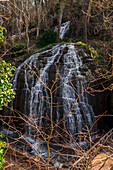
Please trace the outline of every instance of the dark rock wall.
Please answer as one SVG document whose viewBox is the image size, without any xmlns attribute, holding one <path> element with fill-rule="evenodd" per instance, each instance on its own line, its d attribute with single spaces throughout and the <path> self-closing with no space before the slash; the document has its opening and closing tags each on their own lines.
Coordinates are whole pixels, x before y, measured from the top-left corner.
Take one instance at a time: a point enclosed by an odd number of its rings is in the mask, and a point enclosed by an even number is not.
<svg viewBox="0 0 113 170">
<path fill-rule="evenodd" d="M 90 91 L 88 91 L 92 94 L 88 94 L 88 99 L 89 103 L 93 108 L 95 115 L 97 118 L 98 119 L 100 115 L 101 118 L 98 121 L 98 127 L 100 131 L 104 130 L 107 131 L 112 128 L 113 128 L 113 93 L 109 90 L 102 91 L 104 90 L 100 84 L 101 82 L 105 82 L 104 81 L 104 79 L 99 79 L 101 71 L 101 68 L 97 65 L 96 61 L 92 58 L 90 56 L 86 51 L 84 54 L 85 49 L 80 49 L 82 48 L 78 49 L 78 52 L 81 57 L 83 62 L 83 66 L 81 69 L 82 75 L 86 76 L 87 84 L 91 84 L 88 86 L 92 86 L 93 87 L 92 92 Z M 103 84 L 106 88 L 110 82 L 107 82 Z M 93 90 L 95 91 L 95 90 L 100 92 L 93 92 Z M 103 114 L 102 118 L 101 116 Z"/>
</svg>

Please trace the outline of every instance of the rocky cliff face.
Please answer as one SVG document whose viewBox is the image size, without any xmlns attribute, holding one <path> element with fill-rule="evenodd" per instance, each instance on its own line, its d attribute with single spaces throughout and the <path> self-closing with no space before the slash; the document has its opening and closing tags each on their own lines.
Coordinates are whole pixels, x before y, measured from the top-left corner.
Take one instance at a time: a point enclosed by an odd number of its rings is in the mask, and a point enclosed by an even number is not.
<svg viewBox="0 0 113 170">
<path fill-rule="evenodd" d="M 95 115 L 96 116 L 102 115 L 105 111 L 107 115 L 110 115 L 112 106 L 112 93 L 109 89 L 103 90 L 102 84 L 104 84 L 104 87 L 107 87 L 109 83 L 105 80 L 107 79 L 102 78 L 102 70 L 98 65 L 95 59 L 91 58 L 91 56 L 85 52 L 84 51 L 84 47 L 83 50 L 80 46 L 80 49 L 78 51 L 80 56 L 81 56 L 83 63 L 83 65 L 81 69 L 81 73 L 86 77 L 87 84 L 89 84 L 89 89 L 88 87 L 90 94 L 88 95 L 89 101 L 89 103 L 93 108 Z M 101 130 L 108 130 L 113 127 L 111 122 L 113 121 L 112 117 L 107 116 L 105 117 L 101 117 L 101 118 L 98 122 L 98 128 Z M 104 82 L 106 83 L 103 83 Z"/>
<path fill-rule="evenodd" d="M 106 111 L 107 107 L 109 94 L 108 92 L 100 93 L 94 93 L 92 89 L 98 89 L 102 87 L 99 85 L 95 86 L 98 82 L 98 78 L 101 71 L 99 67 L 97 67 L 96 63 L 85 50 L 84 47 L 71 43 L 65 44 L 59 44 L 55 46 L 50 46 L 46 48 L 36 52 L 30 57 L 21 64 L 17 69 L 14 75 L 13 82 L 16 93 L 16 97 L 11 104 L 11 108 L 15 109 L 34 120 L 36 120 L 36 124 L 44 130 L 46 124 L 46 130 L 49 131 L 51 115 L 50 116 L 51 98 L 50 89 L 52 88 L 53 107 L 52 110 L 53 117 L 53 121 L 56 125 L 62 118 L 64 123 L 60 124 L 61 128 L 65 128 L 69 133 L 76 134 L 80 132 L 84 128 L 87 126 L 90 129 L 92 125 L 96 120 L 94 115 L 100 115 Z M 21 128 L 22 120 L 18 121 L 18 128 L 22 129 Z M 27 128 L 28 134 L 33 130 L 31 127 Z M 102 125 L 103 120 L 102 118 L 98 126 Z M 56 130 L 61 131 L 57 125 Z M 93 130 L 94 132 L 96 129 L 96 125 Z M 23 127 L 24 132 L 26 128 Z M 10 114 L 14 114 L 11 111 Z M 89 94 L 93 94 L 93 96 Z M 97 81 L 94 80 L 97 79 Z"/>
</svg>

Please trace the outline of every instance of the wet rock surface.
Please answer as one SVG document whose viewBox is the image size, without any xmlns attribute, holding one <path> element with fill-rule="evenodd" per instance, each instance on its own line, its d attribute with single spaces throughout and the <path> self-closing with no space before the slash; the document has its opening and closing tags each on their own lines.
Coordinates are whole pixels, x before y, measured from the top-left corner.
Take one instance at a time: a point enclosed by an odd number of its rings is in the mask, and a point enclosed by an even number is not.
<svg viewBox="0 0 113 170">
<path fill-rule="evenodd" d="M 84 88 L 87 88 L 87 85 L 91 82 L 92 86 L 96 84 L 96 82 L 93 83 L 93 80 L 98 79 L 100 73 L 100 69 L 97 65 L 96 61 L 86 52 L 85 48 L 80 46 L 81 45 L 68 43 L 66 44 L 61 44 L 54 46 L 48 46 L 47 48 L 37 51 L 23 63 L 17 69 L 16 73 L 17 77 L 16 80 L 14 77 L 14 87 L 17 94 L 16 93 L 16 97 L 14 100 L 14 108 L 18 109 L 22 112 L 24 111 L 27 116 L 30 112 L 30 109 L 29 104 L 30 106 L 31 91 L 35 85 L 37 78 L 38 77 L 34 76 L 33 71 L 35 71 L 38 76 L 43 79 L 44 75 L 44 68 L 48 67 L 45 71 L 46 77 L 44 81 L 49 88 L 51 88 L 53 83 L 54 82 L 56 77 L 56 75 L 57 71 L 59 75 L 64 74 L 62 78 L 60 77 L 57 81 L 57 86 L 55 83 L 54 89 L 57 88 L 58 84 L 60 85 L 60 83 L 64 83 L 64 81 L 59 79 L 63 79 L 67 76 L 66 81 L 73 79 L 75 80 L 72 82 L 75 88 L 76 93 L 78 93 L 82 92 L 81 90 L 77 89 L 77 78 L 79 75 L 79 84 L 83 79 L 83 84 Z M 105 92 L 101 94 L 95 93 L 92 96 L 88 94 L 87 96 L 89 104 L 92 106 L 95 114 L 98 115 L 102 114 L 106 109 L 107 107 L 107 102 L 109 94 L 109 92 Z M 74 66 L 72 63 L 75 62 L 73 57 L 75 54 L 71 54 L 70 52 L 70 57 L 69 61 L 67 60 L 68 56 L 67 55 L 69 48 L 70 45 L 73 46 L 76 54 L 76 56 L 79 56 L 77 65 Z M 54 100 L 57 104 L 57 100 L 60 101 L 58 104 L 63 106 L 62 97 L 62 93 L 60 92 L 61 86 L 55 93 L 54 98 Z M 35 94 L 36 92 L 40 91 L 38 85 L 35 90 L 36 90 Z M 28 68 L 27 64 L 31 66 L 33 70 L 28 69 Z M 44 91 L 44 95 L 48 95 L 48 91 Z M 55 56 L 53 62 L 50 60 L 52 60 L 52 56 Z M 46 102 L 46 108 L 49 108 L 49 106 Z M 78 73 L 76 68 L 77 66 L 80 73 Z M 34 103 L 37 103 L 36 98 L 34 102 Z M 59 109 L 63 112 L 64 112 L 62 108 Z M 66 66 L 67 62 L 71 62 Z M 31 108 L 34 109 L 35 105 Z M 46 66 L 48 62 L 49 66 Z M 67 71 L 66 73 L 65 68 L 66 67 Z M 68 72 L 72 69 L 70 73 Z M 44 88 L 41 89 L 44 90 Z M 75 97 L 76 99 L 76 94 Z M 80 98 L 79 101 L 81 100 Z M 27 104 L 22 104 L 25 103 Z M 37 108 L 35 111 L 36 112 Z M 56 120 L 56 115 L 55 118 Z"/>
<path fill-rule="evenodd" d="M 52 133 L 56 135 L 51 141 L 54 143 L 58 142 L 58 140 L 63 142 L 65 136 L 66 138 L 65 142 L 70 140 L 70 134 L 72 134 L 74 139 L 79 143 L 78 135 L 81 131 L 85 134 L 85 128 L 87 127 L 90 129 L 96 120 L 94 117 L 100 115 L 107 110 L 107 103 L 109 95 L 109 92 L 99 93 L 93 93 L 93 96 L 86 92 L 89 82 L 93 86 L 97 82 L 93 82 L 99 75 L 98 70 L 101 69 L 97 67 L 96 63 L 85 50 L 84 47 L 70 43 L 65 44 L 59 44 L 55 46 L 51 46 L 36 52 L 21 64 L 16 70 L 13 80 L 13 84 L 16 92 L 16 96 L 10 106 L 14 109 L 19 111 L 22 116 L 28 123 L 27 125 L 22 119 L 16 120 L 16 116 L 18 117 L 18 114 L 7 110 L 7 114 L 15 116 L 13 120 L 13 125 L 17 126 L 17 129 L 26 135 L 26 139 L 28 140 L 27 135 L 35 135 L 36 131 L 35 127 L 37 126 L 39 131 L 44 132 L 46 137 L 50 132 L 51 116 L 50 111 L 51 105 L 50 90 L 52 87 L 52 95 L 53 99 L 52 100 L 53 104 L 52 115 L 53 125 L 57 124 L 63 117 L 65 117 L 64 121 L 59 124 L 59 126 L 56 126 L 55 131 Z M 40 151 L 41 145 L 37 146 L 37 142 L 38 141 L 34 140 L 33 146 Z M 104 121 L 102 118 L 98 124 L 98 128 L 101 129 L 104 127 L 102 125 Z M 43 148 L 41 152 L 47 155 L 47 148 Z M 92 133 L 97 130 L 96 124 L 92 129 Z M 79 135 L 80 136 L 80 140 L 84 140 L 83 135 Z M 42 140 L 42 136 L 39 134 L 36 135 Z M 99 86 L 95 87 L 99 89 Z M 30 136 L 29 139 L 31 141 Z M 28 116 L 28 118 L 25 117 Z"/>
</svg>

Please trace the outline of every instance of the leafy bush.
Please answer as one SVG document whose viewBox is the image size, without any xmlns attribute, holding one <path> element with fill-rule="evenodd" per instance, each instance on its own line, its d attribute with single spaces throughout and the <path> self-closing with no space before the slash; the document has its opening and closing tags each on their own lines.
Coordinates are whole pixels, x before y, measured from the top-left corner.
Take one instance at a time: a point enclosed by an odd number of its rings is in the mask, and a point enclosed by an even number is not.
<svg viewBox="0 0 113 170">
<path fill-rule="evenodd" d="M 9 101 L 10 102 L 13 97 L 14 99 L 14 94 L 15 94 L 12 88 L 12 84 L 10 83 L 10 79 L 12 76 L 12 72 L 14 69 L 13 65 L 12 67 L 11 64 L 7 64 L 5 61 L 0 58 L 0 110 L 2 110 L 2 106 L 6 105 L 6 103 L 7 105 Z M 6 147 L 6 142 L 2 140 L 1 139 L 5 137 L 5 136 L 1 130 L 0 135 L 0 169 L 4 168 L 3 167 L 3 163 L 5 162 L 4 154 L 4 150 Z M 0 42 L 3 42 L 4 38 L 3 31 L 5 29 L 4 27 L 0 27 Z"/>
<path fill-rule="evenodd" d="M 7 64 L 4 60 L 0 59 L 0 110 L 2 110 L 2 106 L 9 104 L 7 103 L 10 102 L 13 97 L 14 99 L 14 92 L 12 88 L 12 84 L 10 83 L 10 79 L 12 76 L 12 71 L 14 70 L 14 66 L 11 66 L 11 64 Z M 5 29 L 4 27 L 0 27 L 0 42 L 2 42 L 4 38 L 3 31 Z"/>
<path fill-rule="evenodd" d="M 10 102 L 13 97 L 14 99 L 14 94 L 15 94 L 12 88 L 12 84 L 10 83 L 10 79 L 12 76 L 12 71 L 16 68 L 13 66 L 10 65 L 12 64 L 7 64 L 5 61 L 0 58 L 0 110 L 4 109 L 2 108 L 3 106 L 8 104 L 8 102 Z M 4 37 L 3 32 L 4 28 L 5 29 L 4 27 L 0 27 L 0 42 L 3 42 Z"/>
<path fill-rule="evenodd" d="M 57 32 L 55 32 L 51 29 L 49 29 L 45 31 L 39 38 L 39 43 L 41 46 L 45 46 L 49 44 L 56 43 L 57 41 Z"/>
<path fill-rule="evenodd" d="M 3 157 L 4 155 L 4 150 L 6 147 L 6 142 L 2 140 L 1 139 L 2 138 L 6 137 L 5 136 L 1 130 L 0 134 L 0 170 L 2 169 L 3 165 L 4 161 L 5 163 L 5 158 Z"/>
<path fill-rule="evenodd" d="M 12 64 L 8 64 L 7 64 L 4 60 L 0 61 L 0 110 L 2 110 L 2 106 L 9 104 L 7 103 L 10 102 L 13 97 L 14 99 L 14 94 L 15 94 L 12 88 L 12 84 L 10 83 L 10 79 L 12 76 L 12 71 L 13 71 L 15 67 L 13 66 L 10 65 Z"/>
</svg>

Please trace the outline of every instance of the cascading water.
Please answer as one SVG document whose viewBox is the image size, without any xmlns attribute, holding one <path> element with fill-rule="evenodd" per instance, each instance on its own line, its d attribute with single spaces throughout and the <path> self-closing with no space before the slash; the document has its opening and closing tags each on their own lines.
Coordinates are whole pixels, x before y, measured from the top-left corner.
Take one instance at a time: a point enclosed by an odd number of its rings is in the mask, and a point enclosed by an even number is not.
<svg viewBox="0 0 113 170">
<path fill-rule="evenodd" d="M 63 39 L 66 33 L 69 29 L 70 25 L 70 21 L 66 22 L 62 24 L 61 23 L 60 34 L 59 38 L 62 39 Z M 58 30 L 58 26 L 56 26 L 54 30 L 55 31 L 57 32 Z"/>
<path fill-rule="evenodd" d="M 82 56 L 78 55 L 78 50 L 74 43 L 67 43 L 65 44 L 59 44 L 54 46 L 50 46 L 35 53 L 22 63 L 15 71 L 14 76 L 12 80 L 14 89 L 15 89 L 16 93 L 15 99 L 12 101 L 11 106 L 16 112 L 10 111 L 10 115 L 13 120 L 6 121 L 11 124 L 8 132 L 9 138 L 11 135 L 11 140 L 15 138 L 20 138 L 20 131 L 23 137 L 24 142 L 28 141 L 29 147 L 30 147 L 29 151 L 35 154 L 39 152 L 41 156 L 45 159 L 48 157 L 47 140 L 50 134 L 51 126 L 51 105 L 50 90 L 52 87 L 52 100 L 53 104 L 52 111 L 52 117 L 53 125 L 56 125 L 53 132 L 53 137 L 51 141 L 50 148 L 50 156 L 52 161 L 57 164 L 58 159 L 60 151 L 65 152 L 72 154 L 72 150 L 68 147 L 68 151 L 69 152 L 65 151 L 65 147 L 59 147 L 63 142 L 63 146 L 65 145 L 77 147 L 78 143 L 83 146 L 88 146 L 87 139 L 85 141 L 83 136 L 86 131 L 91 128 L 93 129 L 89 132 L 93 132 L 97 130 L 96 126 L 91 127 L 95 123 L 94 113 L 91 105 L 88 104 L 88 96 L 85 90 L 87 87 L 86 79 L 82 74 L 80 70 L 83 66 L 82 61 Z M 3 130 L 5 134 L 7 133 L 6 126 Z M 20 147 L 22 147 L 22 143 L 16 144 Z M 11 128 L 12 124 L 16 128 Z M 59 161 L 63 159 L 60 157 Z M 9 109 L 7 114 L 9 115 Z M 14 130 L 17 128 L 17 131 Z"/>
<path fill-rule="evenodd" d="M 18 67 L 15 73 L 13 81 L 14 83 L 14 88 L 17 89 L 17 94 L 16 101 L 20 100 L 20 102 L 14 103 L 14 108 L 20 107 L 20 111 L 25 112 L 23 113 L 35 119 L 37 118 L 40 121 L 37 121 L 39 127 L 47 125 L 48 121 L 43 119 L 47 114 L 50 119 L 50 96 L 48 88 L 51 88 L 57 72 L 58 70 L 58 75 L 57 82 L 55 85 L 53 90 L 60 86 L 53 94 L 53 103 L 55 103 L 53 109 L 53 122 L 58 123 L 62 118 L 66 116 L 65 120 L 62 124 L 63 128 L 65 127 L 71 134 L 76 134 L 80 132 L 86 125 L 90 129 L 95 121 L 94 114 L 92 107 L 88 103 L 88 97 L 86 92 L 84 92 L 85 86 L 85 78 L 81 74 L 79 68 L 82 67 L 82 63 L 81 58 L 77 55 L 77 50 L 74 46 L 71 42 L 70 44 L 61 44 L 54 46 L 50 49 L 34 54 Z M 37 78 L 26 64 L 28 64 L 36 73 L 41 79 L 41 81 Z M 31 133 L 31 127 L 29 127 L 29 133 Z M 45 61 L 43 61 L 43 56 L 44 58 Z M 45 56 L 49 54 L 46 58 Z M 18 91 L 20 91 L 19 93 L 18 95 Z M 60 63 L 60 68 L 59 66 Z"/>
</svg>

